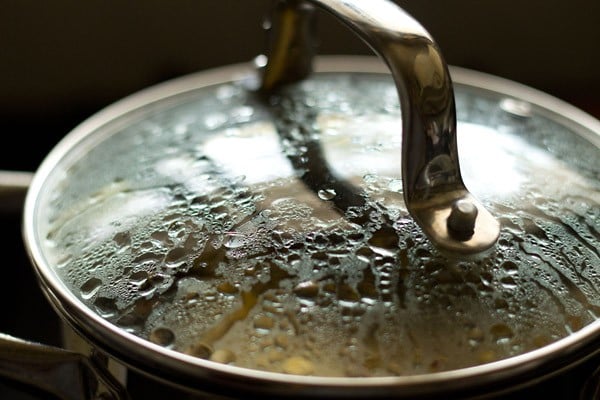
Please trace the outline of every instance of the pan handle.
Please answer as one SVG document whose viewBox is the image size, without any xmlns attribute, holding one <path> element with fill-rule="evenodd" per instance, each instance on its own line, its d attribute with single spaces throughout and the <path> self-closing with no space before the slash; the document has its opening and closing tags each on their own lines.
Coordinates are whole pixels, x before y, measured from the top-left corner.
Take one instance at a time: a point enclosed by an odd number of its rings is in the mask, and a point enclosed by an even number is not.
<svg viewBox="0 0 600 400">
<path fill-rule="evenodd" d="M 88 357 L 82 354 L 38 343 L 27 341 L 0 333 L 0 376 L 22 383 L 27 387 L 35 388 L 54 395 L 62 400 L 124 400 L 129 398 L 125 390 L 107 370 L 101 356 L 92 354 Z M 7 215 L 17 213 L 22 211 L 26 195 L 34 173 L 18 171 L 0 171 L 0 213 Z"/>
<path fill-rule="evenodd" d="M 19 212 L 22 210 L 27 192 L 34 173 L 21 171 L 10 171 L 0 170 L 0 213 L 5 214 Z"/>
<path fill-rule="evenodd" d="M 106 369 L 102 357 L 98 354 L 88 357 L 78 353 L 42 344 L 26 341 L 4 334 L 0 334 L 0 375 L 7 378 L 24 384 L 28 387 L 39 389 L 46 393 L 50 393 L 62 400 L 126 400 L 130 398 L 126 391 Z"/>
</svg>

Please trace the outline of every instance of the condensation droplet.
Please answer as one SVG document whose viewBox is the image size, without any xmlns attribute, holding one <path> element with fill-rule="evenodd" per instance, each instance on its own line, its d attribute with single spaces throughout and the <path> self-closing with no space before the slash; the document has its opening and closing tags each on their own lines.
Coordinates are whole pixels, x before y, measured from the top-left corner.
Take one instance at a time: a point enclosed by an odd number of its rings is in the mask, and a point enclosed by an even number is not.
<svg viewBox="0 0 600 400">
<path fill-rule="evenodd" d="M 131 240 L 130 235 L 126 232 L 122 232 L 116 234 L 113 239 L 116 244 L 121 247 L 129 246 L 131 242 Z"/>
<path fill-rule="evenodd" d="M 210 357 L 213 352 L 211 348 L 207 345 L 203 343 L 197 343 L 186 350 L 185 352 L 190 355 L 204 359 L 209 359 Z"/>
<path fill-rule="evenodd" d="M 503 287 L 510 290 L 515 289 L 517 286 L 517 284 L 514 278 L 510 276 L 508 276 L 501 278 L 500 281 Z"/>
<path fill-rule="evenodd" d="M 239 89 L 232 85 L 224 85 L 220 87 L 219 87 L 216 92 L 216 96 L 218 100 L 223 101 L 229 100 L 237 94 L 239 93 Z"/>
<path fill-rule="evenodd" d="M 237 294 L 238 290 L 233 284 L 227 281 L 221 283 L 217 285 L 217 290 L 221 293 L 229 295 Z"/>
<path fill-rule="evenodd" d="M 333 189 L 323 189 L 318 191 L 318 197 L 322 200 L 328 201 L 333 199 L 337 194 L 335 190 Z"/>
<path fill-rule="evenodd" d="M 185 261 L 186 257 L 188 253 L 188 250 L 184 248 L 174 248 L 166 255 L 165 259 L 165 263 L 168 268 L 172 268 L 174 269 L 180 267 Z"/>
<path fill-rule="evenodd" d="M 274 326 L 274 321 L 272 318 L 265 315 L 257 315 L 254 319 L 254 326 L 257 330 L 257 331 L 265 333 L 271 330 Z"/>
<path fill-rule="evenodd" d="M 134 285 L 139 286 L 140 286 L 148 280 L 148 273 L 145 271 L 140 271 L 133 273 L 130 277 L 129 282 Z"/>
<path fill-rule="evenodd" d="M 403 180 L 397 179 L 392 179 L 388 184 L 388 189 L 393 192 L 401 192 L 403 188 L 402 181 Z"/>
<path fill-rule="evenodd" d="M 165 347 L 169 346 L 173 344 L 175 340 L 175 335 L 172 330 L 167 328 L 161 327 L 155 329 L 150 333 L 149 340 L 152 342 Z"/>
<path fill-rule="evenodd" d="M 91 278 L 85 282 L 80 288 L 80 292 L 83 299 L 88 300 L 94 296 L 98 291 L 101 287 L 102 283 L 102 280 L 95 278 Z"/>
<path fill-rule="evenodd" d="M 297 285 L 293 288 L 294 293 L 300 297 L 313 298 L 317 296 L 319 292 L 319 285 L 313 281 L 305 281 L 307 282 L 302 282 Z"/>
<path fill-rule="evenodd" d="M 204 123 L 205 122 L 206 127 L 210 129 L 215 129 L 221 126 L 227 122 L 227 116 L 224 114 L 220 113 L 217 113 L 206 116 Z"/>
<path fill-rule="evenodd" d="M 473 327 L 468 329 L 467 334 L 468 341 L 471 346 L 475 346 L 482 342 L 485 338 L 484 333 L 479 327 Z"/>
<path fill-rule="evenodd" d="M 516 263 L 512 261 L 505 261 L 499 266 L 509 274 L 516 274 L 518 271 L 518 267 Z"/>
<path fill-rule="evenodd" d="M 521 118 L 526 118 L 531 117 L 532 113 L 532 107 L 530 103 L 524 101 L 511 98 L 504 98 L 500 103 L 500 108 L 504 111 L 508 113 L 513 116 Z"/>
<path fill-rule="evenodd" d="M 213 361 L 224 364 L 228 364 L 233 362 L 236 360 L 236 356 L 234 352 L 230 350 L 226 349 L 218 349 L 211 354 L 210 359 L 212 361 Z"/>
<path fill-rule="evenodd" d="M 243 233 L 231 232 L 227 232 L 227 238 L 224 243 L 224 246 L 230 249 L 234 249 L 242 247 L 247 242 L 246 235 L 242 234 Z"/>
<path fill-rule="evenodd" d="M 299 356 L 295 356 L 289 358 L 284 361 L 283 366 L 283 370 L 285 373 L 299 375 L 311 375 L 314 371 L 314 364 L 310 361 L 303 357 Z"/>
<path fill-rule="evenodd" d="M 499 323 L 491 326 L 490 331 L 494 340 L 497 342 L 504 342 L 510 340 L 514 335 L 513 330 L 507 325 L 503 323 Z"/>
<path fill-rule="evenodd" d="M 276 345 L 284 349 L 288 347 L 289 343 L 289 339 L 287 335 L 283 334 L 279 334 L 275 337 L 274 341 Z"/>
<path fill-rule="evenodd" d="M 231 115 L 236 121 L 241 122 L 247 121 L 251 118 L 254 113 L 254 109 L 252 107 L 246 106 L 241 106 L 231 110 Z"/>
<path fill-rule="evenodd" d="M 112 317 L 117 314 L 118 309 L 117 308 L 115 300 L 109 298 L 103 297 L 99 297 L 93 303 L 98 314 L 104 318 L 108 318 Z"/>
</svg>

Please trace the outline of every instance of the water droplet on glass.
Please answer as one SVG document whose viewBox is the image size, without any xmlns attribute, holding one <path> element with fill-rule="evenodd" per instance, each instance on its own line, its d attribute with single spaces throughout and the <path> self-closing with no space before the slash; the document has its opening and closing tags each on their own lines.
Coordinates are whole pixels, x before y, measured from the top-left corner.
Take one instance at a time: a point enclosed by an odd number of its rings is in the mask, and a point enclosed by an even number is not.
<svg viewBox="0 0 600 400">
<path fill-rule="evenodd" d="M 246 235 L 240 233 L 234 232 L 227 232 L 227 238 L 224 243 L 224 246 L 230 249 L 234 249 L 242 247 L 247 242 Z"/>
<path fill-rule="evenodd" d="M 299 356 L 295 356 L 289 358 L 284 361 L 283 366 L 283 371 L 288 374 L 303 375 L 311 375 L 314 371 L 314 366 L 312 362 L 303 357 Z"/>
<path fill-rule="evenodd" d="M 302 282 L 297 285 L 293 288 L 294 293 L 300 297 L 313 298 L 317 296 L 319 292 L 319 285 L 313 281 L 305 281 L 307 282 Z"/>
<path fill-rule="evenodd" d="M 510 276 L 508 276 L 501 278 L 500 281 L 503 287 L 510 290 L 515 289 L 517 286 L 517 284 L 514 278 Z"/>
<path fill-rule="evenodd" d="M 175 335 L 171 329 L 161 327 L 155 329 L 150 333 L 149 340 L 152 342 L 162 346 L 169 346 L 173 344 L 175 340 Z"/>
<path fill-rule="evenodd" d="M 211 361 L 218 362 L 224 364 L 228 364 L 234 362 L 236 359 L 236 355 L 231 350 L 225 349 L 220 349 L 215 351 L 211 354 L 210 359 Z"/>
<path fill-rule="evenodd" d="M 228 295 L 232 295 L 237 293 L 238 291 L 237 287 L 231 283 L 227 281 L 221 283 L 217 285 L 217 289 L 220 293 Z"/>
<path fill-rule="evenodd" d="M 93 303 L 95 307 L 97 313 L 104 318 L 108 318 L 112 317 L 117 314 L 118 309 L 117 308 L 115 300 L 109 298 L 103 297 L 99 297 Z"/>
<path fill-rule="evenodd" d="M 392 179 L 388 184 L 388 189 L 393 192 L 401 192 L 403 188 L 402 181 L 403 180 L 397 179 Z"/>
<path fill-rule="evenodd" d="M 369 184 L 373 183 L 377 181 L 377 176 L 374 174 L 367 174 L 363 176 L 363 181 L 364 179 L 365 183 Z"/>
<path fill-rule="evenodd" d="M 113 238 L 114 242 L 119 246 L 129 246 L 131 242 L 131 239 L 129 233 L 125 232 L 121 232 L 116 234 Z"/>
<path fill-rule="evenodd" d="M 57 260 L 56 264 L 55 264 L 57 269 L 59 269 L 63 268 L 68 265 L 71 261 L 72 259 L 71 255 L 67 254 L 64 254 Z"/>
<path fill-rule="evenodd" d="M 507 325 L 503 323 L 494 324 L 490 329 L 490 332 L 493 338 L 497 343 L 509 341 L 514 335 L 513 330 Z"/>
<path fill-rule="evenodd" d="M 328 201 L 333 199 L 337 194 L 335 190 L 333 189 L 323 189 L 318 191 L 318 197 L 323 200 Z"/>
<path fill-rule="evenodd" d="M 209 346 L 203 343 L 196 343 L 185 351 L 187 354 L 204 359 L 208 359 L 211 355 L 213 351 L 212 350 Z"/>
<path fill-rule="evenodd" d="M 518 272 L 518 267 L 516 263 L 512 261 L 505 261 L 499 266 L 507 273 L 512 275 L 513 274 L 519 273 Z"/>
<path fill-rule="evenodd" d="M 500 103 L 500 108 L 504 111 L 508 113 L 513 116 L 521 118 L 526 118 L 531 117 L 532 113 L 532 107 L 530 103 L 523 101 L 511 98 L 504 98 Z"/>
<path fill-rule="evenodd" d="M 227 116 L 224 114 L 220 113 L 217 113 L 206 116 L 204 123 L 205 122 L 206 127 L 210 129 L 215 129 L 221 126 L 227 122 Z"/>
<path fill-rule="evenodd" d="M 239 92 L 239 89 L 232 85 L 223 85 L 217 89 L 216 94 L 217 99 L 221 101 L 225 101 L 230 99 Z"/>
<path fill-rule="evenodd" d="M 266 333 L 271 330 L 274 326 L 275 322 L 272 318 L 265 315 L 257 315 L 254 319 L 254 326 L 259 332 Z"/>
<path fill-rule="evenodd" d="M 237 121 L 239 122 L 243 122 L 247 121 L 251 118 L 254 113 L 254 109 L 252 107 L 246 106 L 242 106 L 236 108 L 231 111 L 231 117 Z"/>
<path fill-rule="evenodd" d="M 275 344 L 281 348 L 285 349 L 286 348 L 289 346 L 289 339 L 287 335 L 283 334 L 279 334 L 275 337 L 274 342 Z"/>
<path fill-rule="evenodd" d="M 97 278 L 92 278 L 88 280 L 81 286 L 80 291 L 81 295 L 83 299 L 88 300 L 96 294 L 100 288 L 102 284 L 101 280 Z"/>
<path fill-rule="evenodd" d="M 134 285 L 139 286 L 140 286 L 146 282 L 147 282 L 148 278 L 148 273 L 145 271 L 140 271 L 133 273 L 130 277 L 129 282 Z"/>
<path fill-rule="evenodd" d="M 188 250 L 184 248 L 175 248 L 168 252 L 165 258 L 165 266 L 168 268 L 175 269 L 179 267 L 185 263 Z"/>
</svg>

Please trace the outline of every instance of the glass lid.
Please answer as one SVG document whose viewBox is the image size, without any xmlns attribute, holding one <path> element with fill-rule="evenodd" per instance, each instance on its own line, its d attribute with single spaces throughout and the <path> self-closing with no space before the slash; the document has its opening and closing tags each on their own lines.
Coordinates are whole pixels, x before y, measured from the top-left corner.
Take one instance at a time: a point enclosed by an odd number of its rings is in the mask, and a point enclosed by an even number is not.
<svg viewBox="0 0 600 400">
<path fill-rule="evenodd" d="M 405 376 L 471 367 L 527 353 L 567 337 L 595 323 L 600 313 L 600 153 L 598 133 L 554 109 L 516 96 L 527 89 L 452 68 L 458 125 L 458 145 L 463 179 L 471 191 L 500 222 L 500 238 L 487 252 L 465 256 L 436 248 L 406 210 L 401 173 L 401 115 L 396 86 L 388 73 L 324 71 L 291 85 L 266 103 L 243 79 L 181 89 L 142 104 L 108 119 L 51 154 L 39 179 L 32 220 L 40 276 L 56 285 L 49 292 L 67 291 L 79 308 L 156 348 L 249 369 L 287 374 L 335 377 Z M 478 87 L 479 82 L 494 83 L 508 92 Z"/>
</svg>

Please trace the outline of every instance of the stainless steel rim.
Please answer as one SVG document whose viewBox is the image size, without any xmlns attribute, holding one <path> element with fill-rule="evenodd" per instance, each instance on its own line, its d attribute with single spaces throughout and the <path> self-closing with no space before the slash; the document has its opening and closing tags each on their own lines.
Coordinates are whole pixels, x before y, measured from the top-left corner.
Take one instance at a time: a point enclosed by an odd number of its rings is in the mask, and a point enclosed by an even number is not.
<svg viewBox="0 0 600 400">
<path fill-rule="evenodd" d="M 58 278 L 43 257 L 40 244 L 45 239 L 38 237 L 36 223 L 42 210 L 38 210 L 38 198 L 58 162 L 70 153 L 80 153 L 86 149 L 82 144 L 94 132 L 117 119 L 124 119 L 144 113 L 154 103 L 168 101 L 181 101 L 182 97 L 204 87 L 240 79 L 253 73 L 253 67 L 247 63 L 196 73 L 149 88 L 132 95 L 97 113 L 70 132 L 48 155 L 34 176 L 25 203 L 22 233 L 28 253 L 46 297 L 61 316 L 80 334 L 104 352 L 130 367 L 160 380 L 190 389 L 237 393 L 252 392 L 275 395 L 282 394 L 298 397 L 359 397 L 367 394 L 371 397 L 404 397 L 491 386 L 509 379 L 539 379 L 571 364 L 585 355 L 591 356 L 600 332 L 600 321 L 596 321 L 567 337 L 540 349 L 507 359 L 463 369 L 419 375 L 394 377 L 350 378 L 306 377 L 258 371 L 211 362 L 166 349 L 124 331 L 101 318 L 75 297 Z M 531 103 L 536 112 L 562 116 L 564 124 L 600 147 L 600 121 L 580 110 L 547 94 L 517 83 L 482 73 L 461 68 L 449 67 L 454 85 L 492 92 Z M 321 56 L 316 60 L 315 71 L 320 72 L 365 72 L 389 74 L 386 67 L 378 58 L 369 56 Z"/>
</svg>

